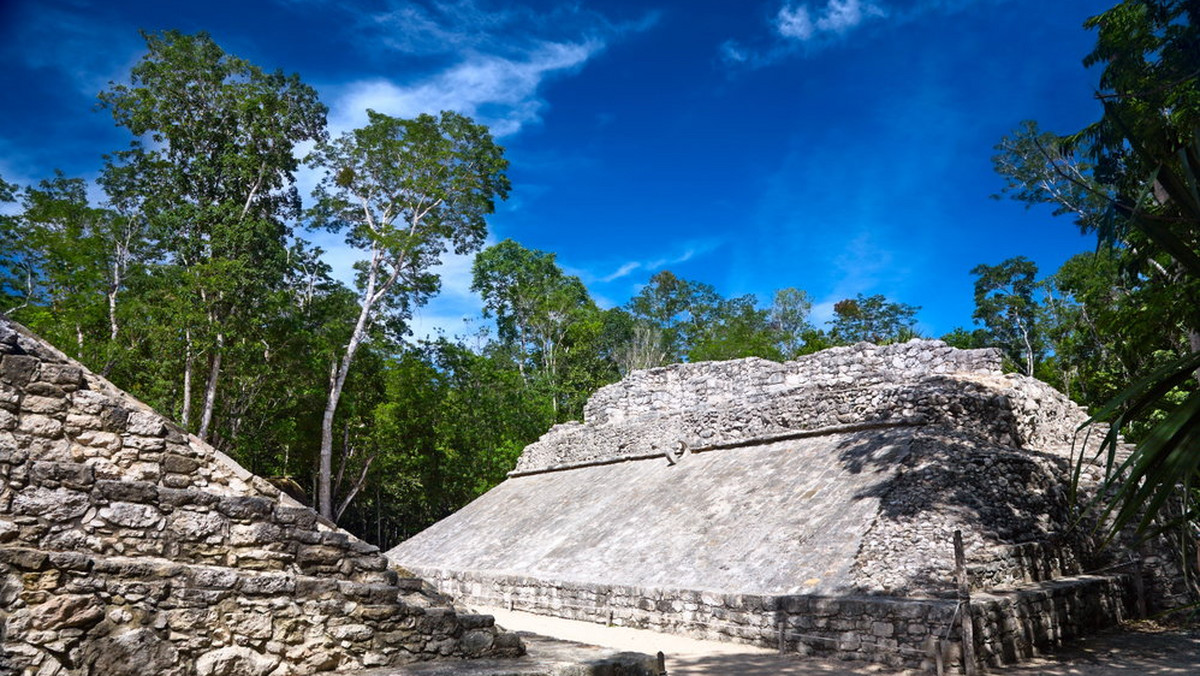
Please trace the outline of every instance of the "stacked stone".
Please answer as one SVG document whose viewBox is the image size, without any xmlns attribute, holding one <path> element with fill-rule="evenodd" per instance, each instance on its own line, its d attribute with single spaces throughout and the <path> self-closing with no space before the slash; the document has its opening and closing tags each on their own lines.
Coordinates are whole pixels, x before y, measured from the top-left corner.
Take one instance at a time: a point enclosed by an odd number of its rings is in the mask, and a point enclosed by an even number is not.
<svg viewBox="0 0 1200 676">
<path fill-rule="evenodd" d="M 220 674 L 286 675 L 390 665 L 441 657 L 510 656 L 524 652 L 519 639 L 496 628 L 491 616 L 461 615 L 424 589 L 419 579 L 401 578 L 377 549 L 322 521 L 312 512 L 10 322 L 0 319 L 0 673 L 46 676 L 147 674 L 216 676 Z"/>
<path fill-rule="evenodd" d="M 828 349 L 783 364 L 752 357 L 729 361 L 680 364 L 633 372 L 619 383 L 600 388 L 585 405 L 585 422 L 598 425 L 655 412 L 713 407 L 733 403 L 757 403 L 798 387 L 862 385 L 886 380 L 904 382 L 935 374 L 963 373 L 1000 374 L 1002 355 L 997 349 L 959 350 L 935 340 L 914 340 L 906 343 L 882 346 L 865 343 Z"/>
<path fill-rule="evenodd" d="M 1013 447 L 1050 449 L 1068 456 L 1078 428 L 1088 419 L 1086 413 L 1062 394 L 1035 379 L 998 373 L 1000 359 L 996 350 L 955 350 L 938 341 L 913 341 L 900 345 L 877 347 L 867 343 L 824 351 L 795 362 L 780 364 L 756 358 L 672 366 L 637 372 L 619 383 L 602 388 L 588 402 L 584 423 L 559 424 L 523 452 L 516 467 L 517 474 L 620 459 L 636 459 L 663 453 L 691 451 L 765 442 L 798 434 L 877 426 L 932 426 L 973 435 L 987 442 Z"/>
<path fill-rule="evenodd" d="M 577 583 L 472 572 L 429 571 L 429 577 L 450 593 L 495 606 L 513 606 L 534 612 L 573 619 L 689 635 L 704 639 L 741 642 L 803 654 L 817 654 L 933 671 L 939 652 L 945 665 L 962 661 L 958 602 L 952 599 L 723 593 L 712 591 Z M 1080 576 L 1037 585 L 1018 585 L 972 597 L 974 633 L 978 663 L 999 667 L 1053 651 L 1072 638 L 1080 637 L 1128 618 L 1133 599 L 1128 584 L 1116 577 Z"/>
</svg>

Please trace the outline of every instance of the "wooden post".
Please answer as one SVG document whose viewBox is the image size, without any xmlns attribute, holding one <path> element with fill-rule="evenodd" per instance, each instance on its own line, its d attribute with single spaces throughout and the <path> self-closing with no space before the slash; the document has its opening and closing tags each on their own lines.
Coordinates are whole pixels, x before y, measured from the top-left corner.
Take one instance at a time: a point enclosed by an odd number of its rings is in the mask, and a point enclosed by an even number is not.
<svg viewBox="0 0 1200 676">
<path fill-rule="evenodd" d="M 1145 594 L 1144 577 L 1142 560 L 1139 556 L 1135 561 L 1134 577 L 1134 581 L 1136 597 L 1136 608 L 1138 615 L 1138 619 L 1145 620 L 1148 614 Z"/>
<path fill-rule="evenodd" d="M 970 603 L 969 581 L 967 575 L 961 530 L 954 530 L 954 539 L 955 561 L 961 616 L 962 662 L 964 673 L 968 676 L 975 676 L 977 668 L 973 632 L 973 622 Z"/>
<path fill-rule="evenodd" d="M 784 618 L 780 618 L 777 623 L 777 628 L 778 650 L 779 654 L 782 655 L 786 654 L 786 621 Z"/>
</svg>

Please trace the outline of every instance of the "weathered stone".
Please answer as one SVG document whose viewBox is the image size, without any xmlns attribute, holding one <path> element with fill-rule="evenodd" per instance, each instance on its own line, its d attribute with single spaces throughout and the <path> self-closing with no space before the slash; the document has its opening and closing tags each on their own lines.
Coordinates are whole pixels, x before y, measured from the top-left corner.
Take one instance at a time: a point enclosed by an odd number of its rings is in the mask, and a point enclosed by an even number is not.
<svg viewBox="0 0 1200 676">
<path fill-rule="evenodd" d="M 162 521 L 163 517 L 160 511 L 150 505 L 121 502 L 115 502 L 99 509 L 99 517 L 110 523 L 127 528 L 136 528 L 140 529 L 157 527 Z"/>
<path fill-rule="evenodd" d="M 163 456 L 162 467 L 165 472 L 184 474 L 189 474 L 199 469 L 200 463 L 193 458 L 189 458 L 174 454 L 168 453 Z"/>
<path fill-rule="evenodd" d="M 83 370 L 79 366 L 63 364 L 43 363 L 38 377 L 45 382 L 65 387 L 69 392 L 84 386 Z"/>
<path fill-rule="evenodd" d="M 33 608 L 31 615 L 31 624 L 36 629 L 59 631 L 70 628 L 88 628 L 105 618 L 104 608 L 97 604 L 97 599 L 90 596 L 59 596 Z"/>
<path fill-rule="evenodd" d="M 97 480 L 95 486 L 97 493 L 107 499 L 113 501 L 117 501 L 141 503 L 155 503 L 158 493 L 157 487 L 150 483 L 141 481 L 125 481 Z"/>
<path fill-rule="evenodd" d="M 66 410 L 67 404 L 65 400 L 60 397 L 40 396 L 27 393 L 21 403 L 21 407 L 24 412 L 43 414 L 53 414 L 60 413 Z"/>
<path fill-rule="evenodd" d="M 58 488 L 50 489 L 38 486 L 22 489 L 12 500 L 12 514 L 38 516 L 52 522 L 63 522 L 80 517 L 87 511 L 90 505 L 89 496 L 84 493 L 66 488 Z"/>
<path fill-rule="evenodd" d="M 279 664 L 280 658 L 258 653 L 249 648 L 237 646 L 231 646 L 217 649 L 202 655 L 197 659 L 195 666 L 196 676 L 266 676 Z"/>
<path fill-rule="evenodd" d="M 267 517 L 274 511 L 274 503 L 267 499 L 255 497 L 233 497 L 223 499 L 215 505 L 221 513 L 234 519 L 255 519 Z"/>
<path fill-rule="evenodd" d="M 87 673 L 109 676 L 143 676 L 147 674 L 166 676 L 182 676 L 187 673 L 186 665 L 181 663 L 177 649 L 148 627 L 128 631 L 93 641 L 84 650 L 84 662 L 90 669 Z"/>
<path fill-rule="evenodd" d="M 161 416 L 149 411 L 131 411 L 127 417 L 125 431 L 129 434 L 142 436 L 157 437 L 166 436 L 166 425 Z"/>
<path fill-rule="evenodd" d="M 44 415 L 31 413 L 21 415 L 18 427 L 19 431 L 30 435 L 52 439 L 61 438 L 63 431 L 63 423 L 56 419 Z"/>
<path fill-rule="evenodd" d="M 186 541 L 200 541 L 215 537 L 219 537 L 228 529 L 228 520 L 220 514 L 206 511 L 196 511 L 189 509 L 179 509 L 172 512 L 168 518 L 168 528 L 180 539 Z"/>
<path fill-rule="evenodd" d="M 18 387 L 26 386 L 38 369 L 40 362 L 35 356 L 4 354 L 0 359 L 0 380 Z"/>
</svg>

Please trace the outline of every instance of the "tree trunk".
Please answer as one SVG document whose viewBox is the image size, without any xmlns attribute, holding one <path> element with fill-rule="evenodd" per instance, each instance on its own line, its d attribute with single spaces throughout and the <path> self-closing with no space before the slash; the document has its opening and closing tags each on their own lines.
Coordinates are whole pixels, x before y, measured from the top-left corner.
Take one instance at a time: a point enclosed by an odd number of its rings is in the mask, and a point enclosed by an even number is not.
<svg viewBox="0 0 1200 676">
<path fill-rule="evenodd" d="M 367 284 L 361 300 L 360 314 L 340 363 L 335 359 L 330 372 L 329 393 L 322 420 L 321 443 L 319 454 L 318 488 L 318 511 L 324 517 L 332 521 L 335 517 L 333 509 L 332 484 L 332 462 L 333 422 L 349 370 L 355 354 L 365 337 L 374 305 L 397 278 L 398 272 L 389 277 L 377 292 L 376 288 L 379 268 L 382 260 L 382 252 L 374 251 L 367 275 Z"/>
<path fill-rule="evenodd" d="M 187 431 L 189 427 L 192 389 L 192 374 L 194 358 L 193 351 L 193 347 L 190 329 L 185 329 L 185 359 L 183 379 L 183 388 L 181 418 L 180 422 L 182 427 Z"/>
<path fill-rule="evenodd" d="M 209 438 L 209 431 L 215 406 L 217 386 L 221 367 L 223 351 L 223 334 L 218 332 L 214 349 L 210 362 L 210 368 L 205 388 L 204 405 L 198 435 L 203 440 L 207 442 Z"/>
</svg>

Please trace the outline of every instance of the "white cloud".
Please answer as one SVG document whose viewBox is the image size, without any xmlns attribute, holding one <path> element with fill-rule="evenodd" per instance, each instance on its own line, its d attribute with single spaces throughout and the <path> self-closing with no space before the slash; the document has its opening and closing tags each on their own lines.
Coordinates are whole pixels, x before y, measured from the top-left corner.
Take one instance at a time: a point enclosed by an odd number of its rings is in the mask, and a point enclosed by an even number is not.
<svg viewBox="0 0 1200 676">
<path fill-rule="evenodd" d="M 826 33 L 844 34 L 871 18 L 882 18 L 888 15 L 880 6 L 858 0 L 829 0 L 824 8 L 820 10 L 814 19 L 807 4 L 796 6 L 785 4 L 777 14 L 774 24 L 777 32 L 784 38 L 807 41 Z"/>
<path fill-rule="evenodd" d="M 458 64 L 410 85 L 399 85 L 389 80 L 379 79 L 355 82 L 340 88 L 331 106 L 330 123 L 334 133 L 365 125 L 367 108 L 400 117 L 451 110 L 470 116 L 491 127 L 492 133 L 499 137 L 517 133 L 525 125 L 539 121 L 544 102 L 538 95 L 539 88 L 549 76 L 573 72 L 604 47 L 602 43 L 590 41 L 581 43 L 549 43 L 541 45 L 520 59 L 484 54 L 471 54 Z"/>
<path fill-rule="evenodd" d="M 19 24 L 14 33 L 28 66 L 56 71 L 70 82 L 78 93 L 91 98 L 107 87 L 110 82 L 123 80 L 145 50 L 145 45 L 133 27 L 97 25 L 97 19 L 49 6 L 36 6 L 18 19 Z"/>
<path fill-rule="evenodd" d="M 965 0 L 923 0 L 908 10 L 894 12 L 883 5 L 866 0 L 818 0 L 814 3 L 786 0 L 769 22 L 772 36 L 758 39 L 751 47 L 734 40 L 727 40 L 720 45 L 719 52 L 723 61 L 728 65 L 755 68 L 769 65 L 803 50 L 819 49 L 839 41 L 873 19 L 888 19 L 894 23 L 901 22 L 930 11 L 948 9 L 960 5 Z"/>
<path fill-rule="evenodd" d="M 811 19 L 807 5 L 792 8 L 786 4 L 777 15 L 775 25 L 776 29 L 782 37 L 806 40 L 813 36 L 815 28 Z"/>
<path fill-rule="evenodd" d="M 371 45 L 372 58 L 387 61 L 403 56 L 418 56 L 428 62 L 443 62 L 432 70 L 402 79 L 394 77 L 368 79 L 323 89 L 330 90 L 331 132 L 340 132 L 363 125 L 367 107 L 398 117 L 453 109 L 488 125 L 496 137 L 515 134 L 528 124 L 537 123 L 546 104 L 539 90 L 551 78 L 575 73 L 620 36 L 649 29 L 658 21 L 658 13 L 647 13 L 638 21 L 620 24 L 573 4 L 563 4 L 545 12 L 512 4 L 498 10 L 482 10 L 474 0 L 438 0 L 422 3 L 392 1 L 386 11 L 360 16 L 354 25 L 359 43 Z"/>
<path fill-rule="evenodd" d="M 599 279 L 599 281 L 606 283 L 611 282 L 626 276 L 643 267 L 643 263 L 630 261 L 623 264 L 614 272 Z"/>
<path fill-rule="evenodd" d="M 682 252 L 669 256 L 652 259 L 628 261 L 621 263 L 613 272 L 603 275 L 591 274 L 585 271 L 571 270 L 571 274 L 575 274 L 587 283 L 595 282 L 608 283 L 624 278 L 640 270 L 651 273 L 688 261 L 697 256 L 705 254 L 715 249 L 721 242 L 714 240 L 701 241 L 686 243 Z"/>
</svg>

